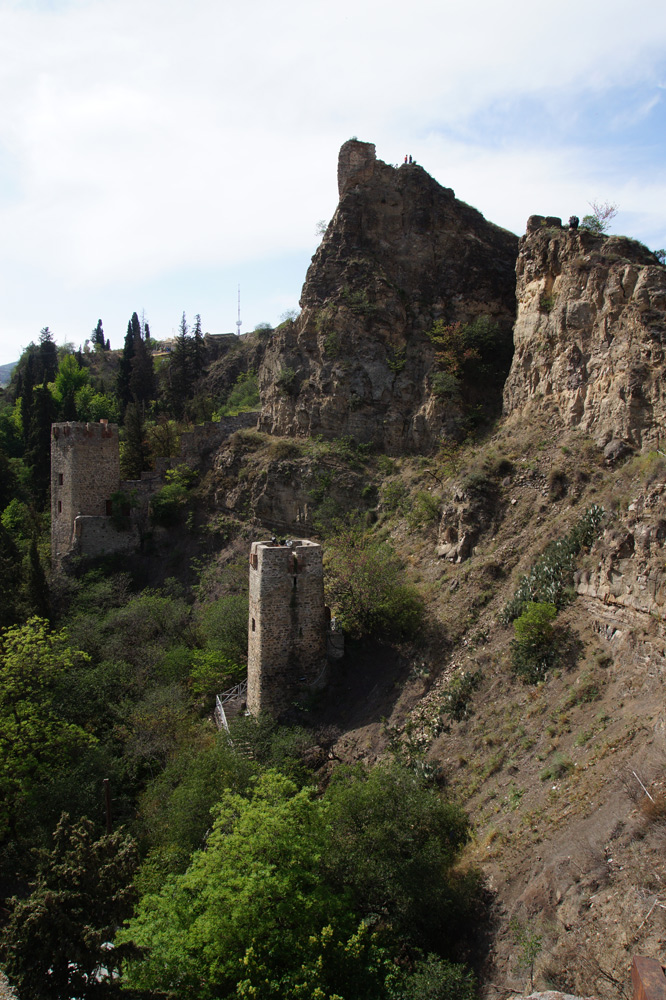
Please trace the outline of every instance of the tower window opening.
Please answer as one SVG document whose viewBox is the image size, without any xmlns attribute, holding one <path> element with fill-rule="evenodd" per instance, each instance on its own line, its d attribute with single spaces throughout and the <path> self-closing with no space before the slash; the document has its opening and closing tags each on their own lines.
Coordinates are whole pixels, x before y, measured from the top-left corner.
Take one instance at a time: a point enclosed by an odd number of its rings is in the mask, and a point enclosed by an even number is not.
<svg viewBox="0 0 666 1000">
<path fill-rule="evenodd" d="M 59 473 L 58 480 L 59 485 L 61 485 L 62 486 L 64 482 L 64 478 L 63 473 Z"/>
<path fill-rule="evenodd" d="M 255 620 L 256 619 L 252 618 L 251 623 L 251 628 L 253 632 L 256 630 Z"/>
</svg>

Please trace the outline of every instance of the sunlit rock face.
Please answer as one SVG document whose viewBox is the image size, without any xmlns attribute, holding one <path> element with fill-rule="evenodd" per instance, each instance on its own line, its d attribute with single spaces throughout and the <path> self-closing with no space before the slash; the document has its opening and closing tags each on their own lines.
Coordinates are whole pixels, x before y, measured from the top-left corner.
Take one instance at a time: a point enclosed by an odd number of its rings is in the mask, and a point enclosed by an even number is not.
<svg viewBox="0 0 666 1000">
<path fill-rule="evenodd" d="M 666 334 L 666 269 L 642 243 L 622 237 L 608 237 L 562 227 L 559 219 L 532 216 L 521 242 L 517 265 L 517 291 L 518 310 L 514 333 L 514 358 L 504 395 L 505 413 L 523 416 L 539 410 L 564 426 L 579 426 L 603 447 L 617 441 L 641 448 L 658 443 L 666 409 L 665 356 Z"/>
<path fill-rule="evenodd" d="M 299 319 L 281 325 L 269 346 L 260 373 L 262 400 L 261 429 L 279 435 L 351 436 L 359 442 L 370 442 L 391 452 L 429 448 L 460 422 L 455 402 L 438 399 L 432 392 L 434 350 L 426 334 L 436 320 L 452 323 L 487 315 L 506 335 L 515 318 L 515 265 L 518 241 L 514 235 L 486 221 L 479 212 L 456 199 L 452 190 L 441 186 L 417 164 L 392 166 L 376 159 L 374 144 L 350 140 L 340 150 L 338 169 L 339 205 L 308 271 L 301 298 Z"/>
</svg>

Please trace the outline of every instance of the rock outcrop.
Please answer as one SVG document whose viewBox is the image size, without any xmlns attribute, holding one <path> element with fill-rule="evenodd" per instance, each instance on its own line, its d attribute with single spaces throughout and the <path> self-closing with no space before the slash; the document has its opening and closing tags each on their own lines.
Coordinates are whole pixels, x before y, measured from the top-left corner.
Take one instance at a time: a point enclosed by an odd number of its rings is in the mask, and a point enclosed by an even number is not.
<svg viewBox="0 0 666 1000">
<path fill-rule="evenodd" d="M 650 486 L 630 503 L 626 514 L 617 517 L 612 527 L 607 529 L 591 550 L 588 567 L 578 570 L 575 577 L 576 590 L 579 595 L 594 598 L 611 607 L 631 609 L 651 617 L 657 622 L 663 623 L 666 617 L 666 578 L 664 571 L 666 532 L 666 486 L 661 482 Z"/>
<path fill-rule="evenodd" d="M 514 358 L 504 394 L 505 413 L 525 415 L 538 410 L 566 426 L 578 426 L 592 436 L 601 448 L 615 442 L 615 450 L 624 443 L 641 448 L 658 443 L 666 412 L 666 269 L 644 245 L 623 237 L 596 235 L 586 231 L 563 228 L 559 219 L 532 216 L 520 245 L 517 267 L 518 314 L 514 330 Z"/>
<path fill-rule="evenodd" d="M 374 145 L 351 140 L 340 149 L 338 176 L 340 202 L 308 272 L 300 301 L 302 310 L 298 320 L 281 325 L 268 348 L 260 372 L 262 402 L 261 429 L 279 435 L 337 437 L 347 435 L 395 453 L 408 449 L 427 449 L 460 423 L 460 403 L 433 393 L 432 378 L 435 352 L 426 334 L 435 321 L 467 322 L 486 315 L 506 336 L 515 318 L 515 264 L 518 241 L 514 235 L 486 221 L 479 212 L 456 199 L 452 190 L 442 187 L 417 164 L 394 167 L 376 159 Z"/>
</svg>

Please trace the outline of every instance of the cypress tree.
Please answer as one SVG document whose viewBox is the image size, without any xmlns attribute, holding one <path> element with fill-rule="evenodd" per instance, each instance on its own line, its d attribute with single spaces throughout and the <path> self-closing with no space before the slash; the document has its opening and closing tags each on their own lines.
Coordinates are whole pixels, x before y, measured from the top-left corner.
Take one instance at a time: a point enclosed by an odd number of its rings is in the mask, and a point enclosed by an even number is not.
<svg viewBox="0 0 666 1000">
<path fill-rule="evenodd" d="M 124 427 L 125 433 L 123 450 L 121 456 L 121 473 L 124 479 L 139 479 L 142 471 L 146 468 L 149 451 L 147 443 L 145 439 L 143 415 L 141 408 L 134 402 L 130 402 L 125 410 Z"/>
<path fill-rule="evenodd" d="M 130 383 L 132 367 L 132 362 L 135 352 L 135 341 L 134 337 L 135 331 L 133 322 L 136 317 L 136 325 L 138 328 L 138 318 L 135 312 L 132 317 L 128 323 L 127 331 L 125 337 L 122 355 L 119 363 L 116 386 L 117 395 L 121 404 L 121 411 L 125 409 L 131 400 L 132 396 Z"/>
<path fill-rule="evenodd" d="M 43 384 L 36 387 L 34 391 L 34 404 L 29 427 L 25 460 L 31 468 L 34 500 L 39 509 L 43 509 L 47 501 L 50 484 L 50 465 L 51 425 L 56 418 L 56 407 L 47 385 Z"/>
</svg>

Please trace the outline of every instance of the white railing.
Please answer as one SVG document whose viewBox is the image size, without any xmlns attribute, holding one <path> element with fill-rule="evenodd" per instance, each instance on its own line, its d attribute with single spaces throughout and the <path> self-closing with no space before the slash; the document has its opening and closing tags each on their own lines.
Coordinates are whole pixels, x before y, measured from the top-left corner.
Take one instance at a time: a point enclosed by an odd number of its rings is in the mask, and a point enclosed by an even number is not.
<svg viewBox="0 0 666 1000">
<path fill-rule="evenodd" d="M 245 680 L 216 696 L 215 719 L 219 729 L 224 729 L 229 735 L 229 726 L 224 707 L 229 702 L 241 699 L 247 692 L 247 680 Z"/>
</svg>

